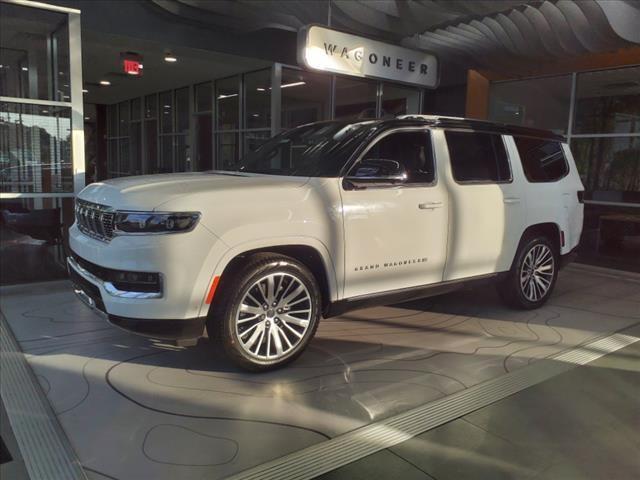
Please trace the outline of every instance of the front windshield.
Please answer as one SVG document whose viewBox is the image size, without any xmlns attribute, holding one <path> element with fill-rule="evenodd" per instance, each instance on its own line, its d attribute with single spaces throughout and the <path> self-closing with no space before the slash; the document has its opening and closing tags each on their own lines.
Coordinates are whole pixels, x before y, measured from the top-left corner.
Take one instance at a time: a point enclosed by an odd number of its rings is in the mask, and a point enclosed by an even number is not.
<svg viewBox="0 0 640 480">
<path fill-rule="evenodd" d="M 302 126 L 275 136 L 257 149 L 247 155 L 240 161 L 238 170 L 242 172 L 292 176 L 331 177 L 339 176 L 341 169 L 372 129 L 374 122 L 364 122 L 351 124 L 344 122 L 328 122 Z"/>
</svg>

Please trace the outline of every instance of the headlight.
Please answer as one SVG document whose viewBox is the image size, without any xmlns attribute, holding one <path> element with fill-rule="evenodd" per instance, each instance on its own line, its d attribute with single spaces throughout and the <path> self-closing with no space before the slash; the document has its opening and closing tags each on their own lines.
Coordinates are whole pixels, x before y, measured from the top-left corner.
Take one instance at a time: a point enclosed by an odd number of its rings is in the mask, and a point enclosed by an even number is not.
<svg viewBox="0 0 640 480">
<path fill-rule="evenodd" d="M 115 218 L 114 231 L 117 234 L 142 234 L 165 233 L 175 233 L 189 231 L 193 229 L 199 220 L 200 214 L 196 212 L 172 213 L 132 212 L 116 212 Z"/>
</svg>

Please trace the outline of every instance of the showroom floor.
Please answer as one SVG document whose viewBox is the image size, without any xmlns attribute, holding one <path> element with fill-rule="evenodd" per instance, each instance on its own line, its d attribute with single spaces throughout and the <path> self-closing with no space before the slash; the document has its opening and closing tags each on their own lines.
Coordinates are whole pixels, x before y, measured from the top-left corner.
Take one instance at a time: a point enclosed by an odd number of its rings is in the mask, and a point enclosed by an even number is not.
<svg viewBox="0 0 640 480">
<path fill-rule="evenodd" d="M 562 272 L 553 299 L 539 311 L 513 311 L 501 306 L 491 287 L 464 291 L 409 304 L 363 310 L 323 321 L 308 351 L 297 362 L 279 371 L 257 375 L 238 371 L 202 340 L 196 347 L 181 348 L 131 335 L 110 326 L 74 298 L 67 281 L 3 288 L 1 309 L 89 478 L 222 478 L 388 418 L 515 373 L 535 368 L 536 361 L 640 323 L 640 278 L 635 274 L 616 275 L 588 267 L 572 267 Z M 409 457 L 423 440 L 445 446 L 457 436 L 472 442 L 449 446 L 462 456 L 482 439 L 486 419 L 481 408 L 472 416 L 447 424 L 377 455 L 390 455 L 402 462 L 409 460 L 425 479 L 431 468 L 437 478 L 451 478 L 433 466 L 445 464 L 432 458 L 431 465 Z M 539 455 L 540 464 L 552 468 L 558 458 Z M 556 396 L 555 402 L 577 402 L 568 395 Z M 542 473 L 525 463 L 518 472 Z M 533 388 L 543 388 L 548 383 L 573 374 L 573 370 Z M 509 437 L 498 423 L 494 434 Z M 638 434 L 631 441 L 638 459 Z M 326 478 L 337 478 L 338 469 Z"/>
</svg>

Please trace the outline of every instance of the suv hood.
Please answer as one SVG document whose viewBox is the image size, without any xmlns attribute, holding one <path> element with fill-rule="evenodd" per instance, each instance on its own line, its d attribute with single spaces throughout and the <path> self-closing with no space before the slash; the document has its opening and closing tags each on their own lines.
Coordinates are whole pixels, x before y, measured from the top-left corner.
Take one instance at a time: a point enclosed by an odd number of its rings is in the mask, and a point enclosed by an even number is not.
<svg viewBox="0 0 640 480">
<path fill-rule="evenodd" d="M 123 210 L 151 211 L 166 203 L 184 196 L 207 192 L 241 190 L 248 190 L 257 188 L 266 189 L 298 188 L 307 183 L 308 177 L 292 177 L 230 172 L 213 172 L 204 172 L 150 175 L 119 178 L 91 184 L 81 191 L 77 198 Z"/>
</svg>

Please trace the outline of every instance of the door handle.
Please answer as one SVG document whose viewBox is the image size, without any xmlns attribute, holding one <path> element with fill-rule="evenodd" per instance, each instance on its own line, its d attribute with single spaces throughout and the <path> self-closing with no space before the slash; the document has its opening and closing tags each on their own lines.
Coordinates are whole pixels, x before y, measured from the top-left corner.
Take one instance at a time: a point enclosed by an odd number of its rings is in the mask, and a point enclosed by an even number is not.
<svg viewBox="0 0 640 480">
<path fill-rule="evenodd" d="M 520 197 L 505 197 L 503 200 L 505 204 L 515 204 L 520 203 Z"/>
<path fill-rule="evenodd" d="M 443 206 L 443 202 L 441 201 L 433 201 L 429 202 L 421 203 L 418 205 L 419 209 L 432 209 L 439 208 Z"/>
</svg>

